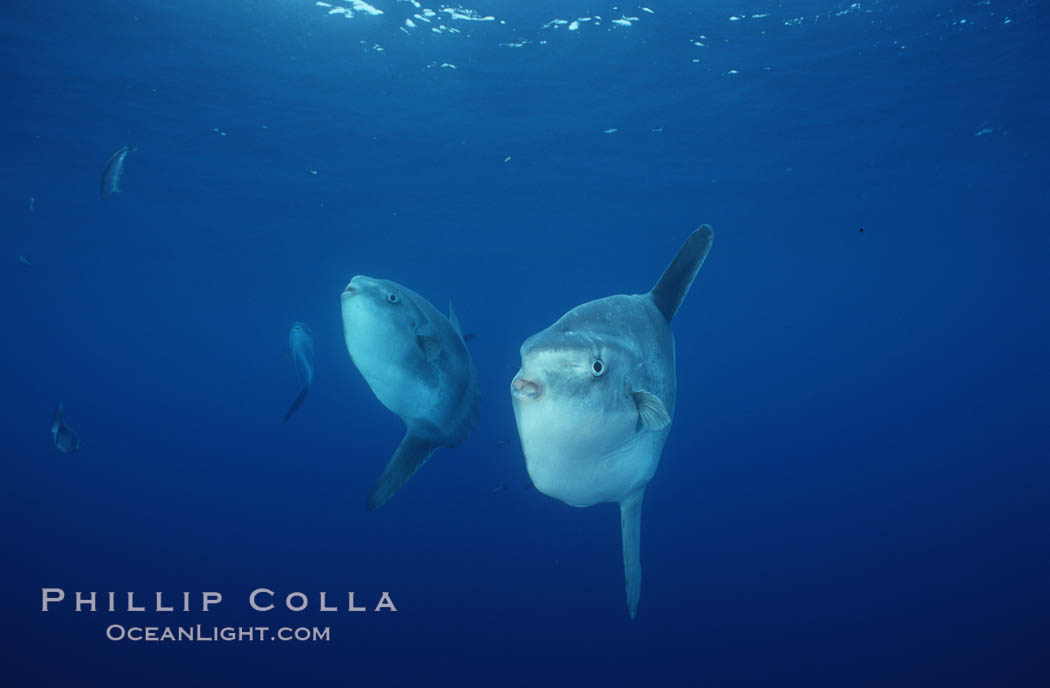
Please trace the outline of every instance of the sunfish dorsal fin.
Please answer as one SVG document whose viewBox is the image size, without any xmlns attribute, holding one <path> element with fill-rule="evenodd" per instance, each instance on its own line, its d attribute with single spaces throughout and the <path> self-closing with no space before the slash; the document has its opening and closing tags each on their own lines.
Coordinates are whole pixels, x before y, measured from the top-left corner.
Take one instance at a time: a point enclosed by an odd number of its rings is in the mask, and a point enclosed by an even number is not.
<svg viewBox="0 0 1050 688">
<path fill-rule="evenodd" d="M 396 492 L 426 461 L 436 449 L 435 445 L 417 437 L 408 431 L 384 471 L 373 486 L 368 496 L 366 504 L 368 510 L 372 511 L 381 506 L 393 496 Z"/>
<path fill-rule="evenodd" d="M 63 404 L 60 400 L 53 414 L 49 431 L 54 432 L 58 430 L 63 421 Z"/>
<path fill-rule="evenodd" d="M 463 338 L 462 332 L 458 318 L 453 308 L 452 302 L 450 300 L 449 307 L 449 320 L 454 329 L 459 336 Z"/>
<path fill-rule="evenodd" d="M 282 422 L 282 423 L 287 422 L 303 403 L 308 395 L 309 389 L 308 385 L 302 388 L 300 393 L 295 400 L 287 412 Z"/>
<path fill-rule="evenodd" d="M 713 229 L 705 224 L 691 234 L 683 245 L 650 293 L 654 303 L 666 320 L 670 322 L 687 294 L 696 275 L 710 250 L 713 240 Z"/>
</svg>

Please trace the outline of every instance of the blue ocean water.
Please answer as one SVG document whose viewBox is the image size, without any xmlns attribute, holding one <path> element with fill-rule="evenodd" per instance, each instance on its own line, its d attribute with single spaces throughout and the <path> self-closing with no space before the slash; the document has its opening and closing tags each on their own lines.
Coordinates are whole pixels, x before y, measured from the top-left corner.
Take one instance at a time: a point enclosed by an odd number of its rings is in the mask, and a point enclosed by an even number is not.
<svg viewBox="0 0 1050 688">
<path fill-rule="evenodd" d="M 2 369 L 3 685 L 406 685 L 453 680 L 469 685 L 1045 685 L 1050 612 L 1050 477 L 1046 198 L 1050 160 L 1047 4 L 1022 0 L 866 2 L 471 2 L 143 1 L 6 3 L 0 20 L 1 154 L 0 317 L 6 325 Z M 678 400 L 672 432 L 645 502 L 642 524 L 643 589 L 638 619 L 626 617 L 616 506 L 573 509 L 530 488 L 508 394 L 524 339 L 590 298 L 648 291 L 693 228 L 713 224 L 716 244 L 676 319 Z M 440 450 L 387 505 L 369 514 L 364 499 L 404 432 L 355 370 L 344 345 L 338 296 L 355 273 L 397 280 L 460 316 L 482 383 L 481 423 L 463 447 Z M 107 625 L 329 626 L 328 642 L 133 642 L 106 639 Z M 74 590 L 179 596 L 191 590 L 195 612 L 73 612 Z M 310 396 L 287 425 L 280 422 L 299 389 L 284 349 L 292 322 L 306 321 L 314 331 L 318 369 Z M 247 595 L 256 587 L 310 596 L 307 611 L 252 612 Z M 111 152 L 132 142 L 120 193 L 100 201 L 98 179 Z M 53 447 L 47 425 L 59 400 L 84 447 L 68 456 Z M 389 591 L 398 613 L 319 612 L 320 591 L 344 605 L 347 590 L 371 608 Z M 42 613 L 41 588 L 63 588 L 70 599 Z M 222 592 L 222 605 L 199 613 L 200 591 Z"/>
</svg>

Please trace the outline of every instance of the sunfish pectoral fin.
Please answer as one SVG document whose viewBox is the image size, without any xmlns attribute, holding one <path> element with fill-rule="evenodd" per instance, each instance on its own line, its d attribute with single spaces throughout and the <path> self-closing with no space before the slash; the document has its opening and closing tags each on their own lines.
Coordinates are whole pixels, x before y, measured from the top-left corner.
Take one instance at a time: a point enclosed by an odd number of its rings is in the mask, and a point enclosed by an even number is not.
<svg viewBox="0 0 1050 688">
<path fill-rule="evenodd" d="M 308 395 L 309 390 L 309 386 L 304 386 L 300 393 L 291 406 L 285 416 L 282 422 L 287 422 L 303 403 Z"/>
<path fill-rule="evenodd" d="M 436 449 L 435 445 L 416 436 L 408 431 L 383 472 L 373 486 L 368 496 L 366 505 L 370 511 L 380 507 L 394 495 L 397 491 L 427 460 Z"/>
<path fill-rule="evenodd" d="M 693 232 L 683 245 L 650 293 L 654 303 L 667 322 L 670 322 L 687 294 L 713 243 L 713 229 L 705 224 Z"/>
<path fill-rule="evenodd" d="M 621 514 L 621 523 L 627 609 L 629 616 L 632 620 L 636 617 L 640 596 L 641 585 L 640 532 L 642 505 L 644 493 L 643 487 L 619 502 Z"/>
<path fill-rule="evenodd" d="M 670 424 L 671 419 L 663 402 L 655 395 L 644 390 L 638 390 L 630 393 L 636 405 L 642 426 L 648 431 L 661 431 Z"/>
<path fill-rule="evenodd" d="M 427 322 L 416 329 L 416 340 L 418 348 L 422 351 L 425 357 L 429 361 L 433 361 L 439 356 L 441 349 L 441 343 L 437 336 L 437 332 L 432 323 Z"/>
</svg>

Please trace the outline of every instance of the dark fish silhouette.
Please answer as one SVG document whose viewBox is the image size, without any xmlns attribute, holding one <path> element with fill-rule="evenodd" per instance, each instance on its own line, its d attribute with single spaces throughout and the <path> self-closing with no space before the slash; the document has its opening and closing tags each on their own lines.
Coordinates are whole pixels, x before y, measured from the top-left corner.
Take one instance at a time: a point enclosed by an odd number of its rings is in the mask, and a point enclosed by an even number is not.
<svg viewBox="0 0 1050 688">
<path fill-rule="evenodd" d="M 101 179 L 101 199 L 106 199 L 120 191 L 119 184 L 123 171 L 125 160 L 128 154 L 136 150 L 134 146 L 129 144 L 119 148 L 112 154 L 103 171 Z"/>
<path fill-rule="evenodd" d="M 50 430 L 55 447 L 61 452 L 67 454 L 73 453 L 80 450 L 80 442 L 78 437 L 74 431 L 63 422 L 63 405 L 60 401 L 52 417 Z"/>
<path fill-rule="evenodd" d="M 494 495 L 499 493 L 507 489 L 508 485 L 503 481 L 490 491 L 489 495 Z"/>
</svg>

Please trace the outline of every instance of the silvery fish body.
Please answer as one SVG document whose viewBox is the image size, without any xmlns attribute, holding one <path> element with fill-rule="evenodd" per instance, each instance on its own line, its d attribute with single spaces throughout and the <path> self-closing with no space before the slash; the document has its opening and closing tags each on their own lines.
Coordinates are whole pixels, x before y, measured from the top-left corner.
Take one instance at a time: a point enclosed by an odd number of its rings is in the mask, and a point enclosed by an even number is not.
<svg viewBox="0 0 1050 688">
<path fill-rule="evenodd" d="M 74 431 L 63 422 L 63 405 L 60 401 L 52 417 L 50 431 L 55 447 L 61 452 L 67 454 L 73 453 L 80 450 L 80 442 L 78 437 Z"/>
<path fill-rule="evenodd" d="M 101 197 L 103 200 L 120 191 L 119 184 L 123 171 L 125 160 L 128 154 L 134 151 L 135 147 L 129 144 L 119 148 L 112 154 L 103 171 L 101 179 Z"/>
</svg>

